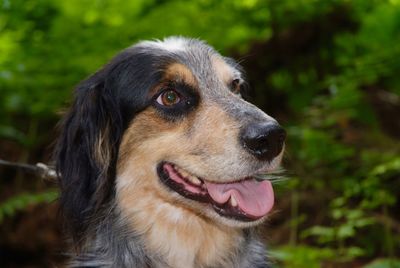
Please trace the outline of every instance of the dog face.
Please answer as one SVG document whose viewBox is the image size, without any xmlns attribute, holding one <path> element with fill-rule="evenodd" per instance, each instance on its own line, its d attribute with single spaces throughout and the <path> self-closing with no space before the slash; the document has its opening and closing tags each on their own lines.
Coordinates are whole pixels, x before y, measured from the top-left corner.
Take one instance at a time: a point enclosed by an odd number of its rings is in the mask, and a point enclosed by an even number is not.
<svg viewBox="0 0 400 268">
<path fill-rule="evenodd" d="M 206 44 L 197 40 L 181 38 L 168 38 L 163 41 L 143 42 L 125 50 L 101 70 L 78 86 L 75 102 L 64 122 L 62 135 L 58 146 L 57 163 L 62 191 L 61 201 L 66 214 L 77 223 L 94 216 L 105 204 L 114 203 L 125 217 L 137 225 L 149 214 L 179 218 L 187 213 L 216 224 L 238 227 L 251 226 L 260 223 L 271 209 L 274 201 L 273 190 L 269 181 L 256 181 L 254 175 L 272 172 L 280 163 L 283 152 L 285 133 L 275 120 L 241 97 L 241 91 L 245 82 L 240 67 L 233 60 L 223 57 Z"/>
</svg>

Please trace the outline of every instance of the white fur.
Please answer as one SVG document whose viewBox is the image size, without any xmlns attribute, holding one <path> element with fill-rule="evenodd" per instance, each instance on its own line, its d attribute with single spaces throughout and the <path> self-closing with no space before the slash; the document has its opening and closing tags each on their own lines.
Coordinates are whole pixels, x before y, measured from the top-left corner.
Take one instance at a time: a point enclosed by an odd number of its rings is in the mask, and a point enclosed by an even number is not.
<svg viewBox="0 0 400 268">
<path fill-rule="evenodd" d="M 141 45 L 152 47 L 155 47 L 161 49 L 166 50 L 170 52 L 175 52 L 182 51 L 186 50 L 188 41 L 186 39 L 179 37 L 170 37 L 162 40 L 148 41 L 141 42 Z"/>
</svg>

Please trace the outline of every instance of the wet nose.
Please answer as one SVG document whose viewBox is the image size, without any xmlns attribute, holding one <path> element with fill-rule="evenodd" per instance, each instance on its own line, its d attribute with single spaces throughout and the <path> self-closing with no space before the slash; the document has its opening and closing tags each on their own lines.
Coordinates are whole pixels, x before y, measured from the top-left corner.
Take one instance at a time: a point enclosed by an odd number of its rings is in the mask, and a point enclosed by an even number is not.
<svg viewBox="0 0 400 268">
<path fill-rule="evenodd" d="M 284 129 L 278 124 L 274 122 L 263 122 L 261 123 L 252 123 L 248 125 L 242 130 L 241 135 L 241 140 L 244 147 L 247 151 L 256 157 L 261 160 L 265 160 L 270 161 L 275 157 L 280 154 L 282 150 L 284 142 L 286 137 L 286 133 Z"/>
</svg>

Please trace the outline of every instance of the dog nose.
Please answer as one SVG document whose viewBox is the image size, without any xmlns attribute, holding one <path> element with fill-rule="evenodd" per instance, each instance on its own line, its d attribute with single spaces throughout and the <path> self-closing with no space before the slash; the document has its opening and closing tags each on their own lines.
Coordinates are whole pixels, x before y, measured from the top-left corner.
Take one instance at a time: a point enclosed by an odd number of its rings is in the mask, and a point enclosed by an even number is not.
<svg viewBox="0 0 400 268">
<path fill-rule="evenodd" d="M 260 160 L 266 160 L 270 161 L 279 154 L 282 150 L 284 142 L 286 137 L 286 133 L 284 129 L 278 124 L 274 122 L 264 122 L 260 123 L 254 123 L 250 124 L 242 130 L 241 137 L 242 143 L 245 149 Z"/>
</svg>

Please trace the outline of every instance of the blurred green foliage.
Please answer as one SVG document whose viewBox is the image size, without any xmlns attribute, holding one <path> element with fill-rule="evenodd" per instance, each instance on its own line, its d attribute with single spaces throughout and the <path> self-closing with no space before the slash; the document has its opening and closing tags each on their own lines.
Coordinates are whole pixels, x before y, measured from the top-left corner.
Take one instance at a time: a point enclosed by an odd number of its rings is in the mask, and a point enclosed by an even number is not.
<svg viewBox="0 0 400 268">
<path fill-rule="evenodd" d="M 20 210 L 26 209 L 28 206 L 32 206 L 41 203 L 49 203 L 55 201 L 59 193 L 55 190 L 50 190 L 45 192 L 39 193 L 26 193 L 20 194 L 11 198 L 0 204 L 0 225 L 4 218 L 13 216 Z"/>
<path fill-rule="evenodd" d="M 172 1 L 140 0 L 133 1 L 111 0 L 72 0 L 66 1 L 44 0 L 0 0 L 0 114 L 0 138 L 11 142 L 21 151 L 22 159 L 36 158 L 30 152 L 39 150 L 51 142 L 52 134 L 46 130 L 58 120 L 60 111 L 71 98 L 71 89 L 81 80 L 104 64 L 118 51 L 141 39 L 161 38 L 171 35 L 182 35 L 205 39 L 218 50 L 238 58 L 247 69 L 250 83 L 253 87 L 254 102 L 278 117 L 288 131 L 286 166 L 291 179 L 277 186 L 278 200 L 291 199 L 281 214 L 282 219 L 278 231 L 291 234 L 278 241 L 273 242 L 273 255 L 285 267 L 320 267 L 327 263 L 351 266 L 382 257 L 367 267 L 398 267 L 399 262 L 393 259 L 400 254 L 400 156 L 400 0 L 222 0 Z M 28 199 L 23 194 L 0 205 L 0 215 L 8 207 L 22 208 Z"/>
</svg>

